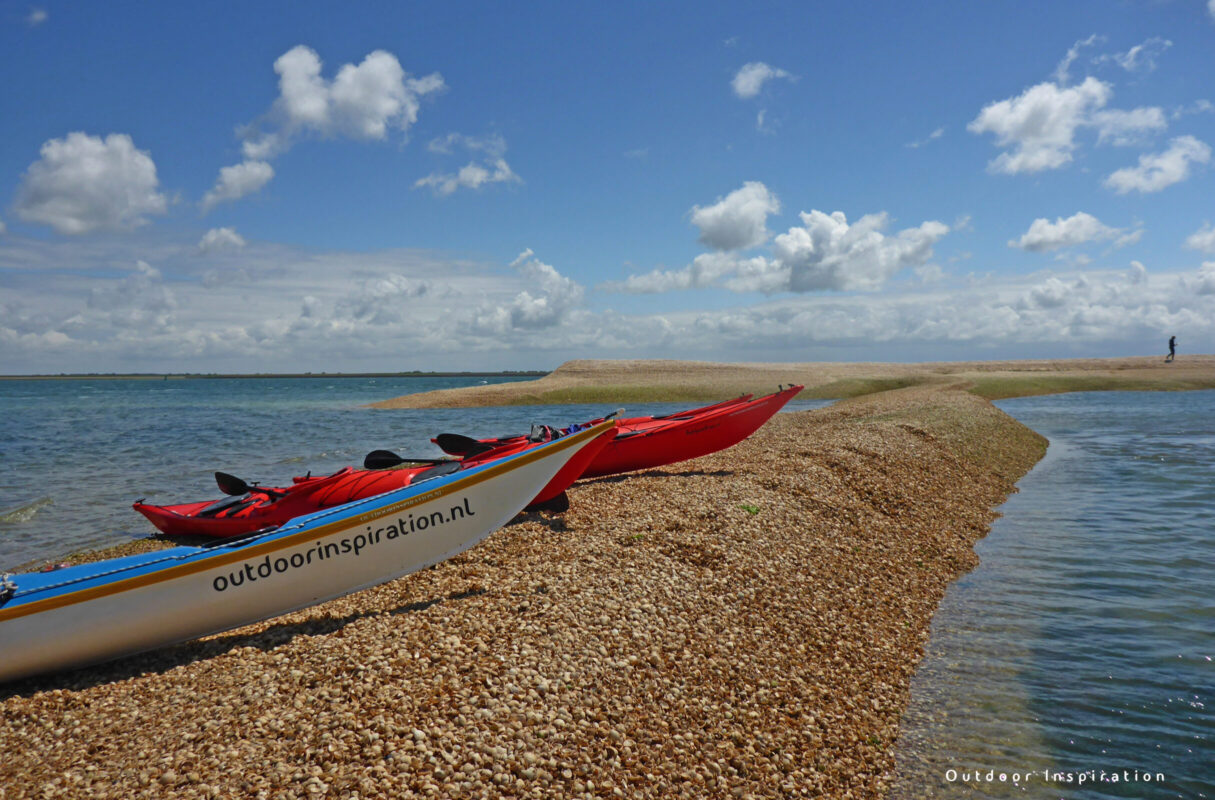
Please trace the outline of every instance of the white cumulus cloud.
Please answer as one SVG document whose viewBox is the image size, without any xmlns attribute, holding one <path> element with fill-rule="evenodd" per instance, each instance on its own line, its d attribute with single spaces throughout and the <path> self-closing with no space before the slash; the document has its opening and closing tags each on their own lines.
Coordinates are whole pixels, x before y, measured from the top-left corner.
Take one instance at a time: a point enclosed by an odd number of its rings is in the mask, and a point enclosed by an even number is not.
<svg viewBox="0 0 1215 800">
<path fill-rule="evenodd" d="M 426 148 L 432 152 L 441 155 L 452 155 L 458 147 L 476 154 L 480 160 L 474 160 L 454 172 L 435 172 L 414 182 L 414 188 L 429 187 L 437 194 L 443 196 L 451 195 L 461 188 L 477 189 L 490 183 L 522 183 L 522 179 L 514 172 L 504 157 L 507 147 L 504 139 L 496 134 L 483 137 L 469 136 L 452 132 L 445 137 L 433 139 Z"/>
<path fill-rule="evenodd" d="M 289 150 L 298 138 L 309 135 L 324 138 L 343 137 L 358 140 L 385 140 L 392 129 L 405 133 L 417 122 L 422 97 L 443 91 L 447 86 L 438 72 L 417 79 L 404 70 L 395 55 L 383 50 L 371 51 L 360 64 L 344 64 L 330 80 L 322 75 L 323 63 L 314 49 L 299 44 L 274 61 L 274 69 L 279 77 L 279 96 L 262 118 L 241 129 L 243 164 L 223 168 L 214 188 L 203 198 L 204 211 L 223 201 L 238 199 L 263 187 L 274 175 L 267 161 Z"/>
<path fill-rule="evenodd" d="M 1067 87 L 1048 81 L 1031 87 L 1018 96 L 988 104 L 966 128 L 974 134 L 991 133 L 995 135 L 997 145 L 1008 149 L 988 164 L 989 171 L 1008 174 L 1029 173 L 1060 168 L 1073 160 L 1077 132 L 1082 128 L 1092 128 L 1098 132 L 1098 142 L 1123 145 L 1134 143 L 1147 134 L 1163 130 L 1167 125 L 1163 111 L 1156 107 L 1143 107 L 1130 110 L 1104 109 L 1113 94 L 1110 85 L 1090 76 L 1077 86 Z"/>
<path fill-rule="evenodd" d="M 756 97 L 762 90 L 765 83 L 774 79 L 792 79 L 793 77 L 790 73 L 782 69 L 773 67 L 763 62 L 750 62 L 741 67 L 732 80 L 731 85 L 734 92 L 739 98 L 748 99 Z"/>
<path fill-rule="evenodd" d="M 1166 150 L 1159 153 L 1141 155 L 1137 166 L 1119 169 L 1107 177 L 1103 185 L 1119 194 L 1125 194 L 1135 190 L 1144 193 L 1158 192 L 1189 177 L 1192 165 L 1209 163 L 1211 156 L 1211 147 L 1192 136 L 1175 137 Z"/>
<path fill-rule="evenodd" d="M 1104 37 L 1092 33 L 1087 39 L 1076 41 L 1068 51 L 1065 57 L 1057 66 L 1055 72 L 1055 80 L 1061 86 L 1065 86 L 1070 80 L 1070 68 L 1072 63 L 1078 59 L 1081 48 L 1093 46 L 1104 41 Z"/>
<path fill-rule="evenodd" d="M 906 143 L 905 146 L 912 149 L 917 149 L 926 145 L 931 142 L 940 138 L 945 134 L 945 127 L 939 127 L 931 132 L 926 138 Z"/>
<path fill-rule="evenodd" d="M 327 136 L 345 136 L 358 139 L 385 139 L 391 127 L 405 132 L 417 121 L 421 97 L 447 88 L 439 73 L 415 79 L 403 69 L 395 55 L 379 49 L 367 55 L 361 64 L 344 64 L 331 81 L 322 76 L 322 63 L 317 52 L 304 45 L 298 45 L 276 59 L 274 68 L 279 77 L 280 95 L 271 110 L 268 120 L 277 127 L 269 133 L 256 134 L 246 139 L 246 158 L 261 158 L 287 146 L 293 136 L 306 132 Z"/>
<path fill-rule="evenodd" d="M 702 230 L 698 239 L 704 244 L 716 250 L 729 251 L 745 249 L 763 244 L 770 237 L 766 225 L 767 215 L 780 212 L 779 199 L 760 181 L 747 181 L 742 187 L 719 199 L 717 203 L 706 207 L 694 206 L 690 213 L 692 223 Z"/>
<path fill-rule="evenodd" d="M 523 182 L 504 159 L 500 158 L 488 163 L 470 162 L 454 173 L 433 173 L 414 182 L 415 188 L 429 186 L 438 194 L 444 196 L 451 195 L 460 188 L 477 189 L 488 183 L 518 183 Z"/>
<path fill-rule="evenodd" d="M 638 294 L 719 286 L 736 292 L 801 293 L 824 290 L 876 290 L 902 269 L 925 267 L 933 254 L 933 247 L 951 228 L 935 220 L 889 235 L 883 233 L 889 222 L 887 213 L 867 214 L 851 225 L 842 211 L 827 214 L 816 210 L 800 213 L 801 224 L 774 238 L 770 254 L 745 258 L 727 250 L 699 255 L 685 268 L 631 276 L 624 281 L 604 284 L 603 289 Z M 920 271 L 920 275 L 939 275 L 939 270 Z"/>
<path fill-rule="evenodd" d="M 458 147 L 474 152 L 484 152 L 488 157 L 495 158 L 503 156 L 508 148 L 504 138 L 498 134 L 492 134 L 478 137 L 452 132 L 443 137 L 436 137 L 427 144 L 427 149 L 431 152 L 448 155 L 453 154 Z"/>
<path fill-rule="evenodd" d="M 508 301 L 500 303 L 482 304 L 464 324 L 464 329 L 473 335 L 506 337 L 513 332 L 541 332 L 559 327 L 583 302 L 585 290 L 579 283 L 559 273 L 554 267 L 536 258 L 530 248 L 522 252 L 511 264 L 530 284 L 529 288 L 521 291 Z"/>
<path fill-rule="evenodd" d="M 534 296 L 527 291 L 521 292 L 509 307 L 511 322 L 514 327 L 531 328 L 550 327 L 563 319 L 568 312 L 582 303 L 584 292 L 583 287 L 572 279 L 561 275 L 554 267 L 537 260 L 530 248 L 519 255 L 511 264 L 526 278 L 539 285 L 539 294 Z"/>
<path fill-rule="evenodd" d="M 1187 105 L 1176 107 L 1171 114 L 1171 118 L 1175 120 L 1191 115 L 1210 113 L 1215 112 L 1215 105 L 1210 100 L 1204 99 L 1199 99 Z"/>
<path fill-rule="evenodd" d="M 1149 38 L 1142 43 L 1131 48 L 1127 52 L 1104 55 L 1094 59 L 1094 63 L 1112 62 L 1128 72 L 1151 72 L 1157 68 L 1157 59 L 1173 45 L 1172 41 L 1157 36 Z"/>
<path fill-rule="evenodd" d="M 1092 116 L 1090 122 L 1098 131 L 1098 144 L 1110 144 L 1122 146 L 1132 145 L 1141 142 L 1146 135 L 1166 130 L 1167 122 L 1163 110 L 1158 107 L 1141 107 L 1129 111 L 1112 109 L 1095 112 Z"/>
<path fill-rule="evenodd" d="M 1186 291 L 1198 296 L 1210 296 L 1215 295 L 1215 262 L 1204 262 L 1194 277 L 1183 280 L 1183 285 Z"/>
<path fill-rule="evenodd" d="M 409 301 L 435 293 L 435 288 L 430 282 L 398 274 L 391 274 L 366 280 L 356 293 L 342 298 L 335 305 L 335 317 L 379 326 L 397 324 L 407 321 L 412 309 Z M 309 308 L 310 302 L 315 305 L 317 299 L 305 297 L 303 306 L 305 315 L 314 310 Z"/>
<path fill-rule="evenodd" d="M 136 270 L 111 286 L 95 288 L 90 291 L 86 302 L 87 314 L 93 324 L 101 324 L 112 328 L 145 331 L 164 330 L 171 326 L 177 305 L 177 301 L 173 293 L 163 282 L 161 272 L 144 261 L 137 261 Z"/>
<path fill-rule="evenodd" d="M 890 219 L 884 212 L 865 215 L 849 226 L 844 212 L 836 211 L 829 215 L 816 210 L 799 214 L 804 224 L 776 237 L 773 249 L 774 256 L 788 272 L 788 289 L 797 293 L 825 289 L 850 290 L 874 290 L 903 268 L 923 265 L 931 258 L 933 245 L 950 231 L 949 227 L 937 221 L 926 221 L 916 228 L 905 229 L 894 235 L 882 234 Z"/>
<path fill-rule="evenodd" d="M 208 211 L 219 203 L 236 200 L 259 190 L 274 177 L 273 167 L 265 161 L 246 161 L 239 164 L 221 168 L 216 184 L 204 197 L 201 204 L 203 210 Z"/>
<path fill-rule="evenodd" d="M 604 288 L 632 294 L 647 294 L 698 288 L 706 288 L 718 285 L 727 277 L 745 272 L 752 275 L 770 272 L 768 258 L 760 256 L 745 260 L 730 252 L 700 253 L 688 267 L 674 270 L 655 270 L 647 274 L 630 276 L 623 282 L 605 284 Z"/>
<path fill-rule="evenodd" d="M 1045 218 L 1038 218 L 1033 221 L 1026 233 L 1017 240 L 1009 240 L 1008 246 L 1034 252 L 1045 252 L 1078 245 L 1093 241 L 1113 239 L 1122 234 L 1122 230 L 1104 225 L 1096 217 L 1084 212 L 1079 212 L 1066 219 L 1059 217 L 1053 223 Z"/>
<path fill-rule="evenodd" d="M 1062 88 L 1053 83 L 1042 83 L 1028 89 L 1019 96 L 989 104 L 967 127 L 973 133 L 994 133 L 999 146 L 1012 148 L 1012 152 L 1004 152 L 989 164 L 989 170 L 1011 174 L 1057 168 L 1072 160 L 1075 132 L 1088 118 L 1089 114 L 1105 105 L 1113 91 L 1108 85 L 1090 76 L 1077 87 Z"/>
<path fill-rule="evenodd" d="M 130 136 L 123 134 L 111 134 L 105 138 L 74 132 L 61 139 L 50 139 L 42 145 L 40 159 L 28 168 L 19 187 L 15 207 L 17 215 L 25 221 L 50 225 L 62 234 L 82 234 L 97 230 L 129 230 L 145 223 L 147 215 L 165 213 L 169 201 L 160 192 L 155 164 L 147 152 L 136 149 Z"/>
<path fill-rule="evenodd" d="M 198 250 L 202 253 L 209 253 L 232 249 L 239 249 L 245 247 L 247 241 L 231 227 L 223 227 L 208 230 L 198 243 Z"/>
<path fill-rule="evenodd" d="M 1205 253 L 1210 254 L 1215 254 L 1215 227 L 1208 223 L 1185 240 L 1185 247 Z"/>
</svg>

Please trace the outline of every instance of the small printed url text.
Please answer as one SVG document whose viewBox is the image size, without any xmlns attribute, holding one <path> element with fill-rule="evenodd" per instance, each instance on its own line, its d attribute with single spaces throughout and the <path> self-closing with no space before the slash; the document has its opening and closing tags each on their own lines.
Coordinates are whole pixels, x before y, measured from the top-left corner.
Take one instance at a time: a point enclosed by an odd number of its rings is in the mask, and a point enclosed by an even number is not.
<svg viewBox="0 0 1215 800">
<path fill-rule="evenodd" d="M 1146 783 L 1164 783 L 1166 779 L 1164 773 L 1131 769 L 1115 770 L 1096 769 L 1082 770 L 1051 770 L 1047 769 L 1029 770 L 966 769 L 960 770 L 951 768 L 945 771 L 944 778 L 947 783 L 980 784 L 1001 784 L 1020 785 L 1039 782 L 1047 784 L 1072 785 Z"/>
</svg>

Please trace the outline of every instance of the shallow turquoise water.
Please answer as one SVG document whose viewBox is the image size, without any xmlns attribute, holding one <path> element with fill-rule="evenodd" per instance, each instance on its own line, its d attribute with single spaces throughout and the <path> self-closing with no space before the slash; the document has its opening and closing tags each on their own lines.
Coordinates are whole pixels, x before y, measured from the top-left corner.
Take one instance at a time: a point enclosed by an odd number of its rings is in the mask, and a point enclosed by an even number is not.
<svg viewBox="0 0 1215 800">
<path fill-rule="evenodd" d="M 348 464 L 359 465 L 370 450 L 387 448 L 399 454 L 434 458 L 442 453 L 428 441 L 442 431 L 489 437 L 528 430 L 533 422 L 564 426 L 617 410 L 606 404 L 506 407 L 474 409 L 376 410 L 363 407 L 368 403 L 415 392 L 506 380 L 502 378 L 349 378 L 325 376 L 306 378 L 151 380 L 42 380 L 0 381 L 0 570 L 154 533 L 152 526 L 129 507 L 139 497 L 154 503 L 184 502 L 219 497 L 212 473 L 218 470 L 277 486 L 304 472 L 327 473 Z M 695 404 L 647 403 L 628 407 L 627 414 L 669 413 Z M 787 409 L 822 406 L 824 401 L 795 401 Z"/>
<path fill-rule="evenodd" d="M 1215 796 L 1215 420 L 1215 392 L 1127 393 L 1074 394 L 1002 401 L 1000 407 L 1050 440 L 1048 456 L 1021 481 L 989 536 L 977 545 L 982 564 L 951 587 L 934 621 L 928 654 L 914 682 L 899 757 L 902 779 L 895 797 L 1154 798 L 1203 798 Z"/>
</svg>

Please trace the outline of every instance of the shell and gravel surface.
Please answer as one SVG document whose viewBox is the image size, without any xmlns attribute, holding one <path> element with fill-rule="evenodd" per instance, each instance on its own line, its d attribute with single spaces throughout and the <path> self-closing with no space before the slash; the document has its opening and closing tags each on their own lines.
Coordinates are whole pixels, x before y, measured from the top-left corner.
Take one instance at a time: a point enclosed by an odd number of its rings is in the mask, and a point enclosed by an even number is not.
<svg viewBox="0 0 1215 800">
<path fill-rule="evenodd" d="M 571 490 L 569 512 L 524 514 L 472 550 L 433 568 L 346 598 L 207 639 L 80 671 L 0 687 L 0 798 L 95 797 L 659 798 L 882 797 L 892 782 L 894 745 L 910 679 L 927 641 L 930 618 L 951 580 L 976 565 L 973 543 L 987 532 L 997 506 L 1044 450 L 1045 441 L 980 399 L 957 389 L 914 387 L 839 403 L 827 409 L 779 415 L 743 444 L 711 456 L 650 471 L 581 482 Z"/>
</svg>

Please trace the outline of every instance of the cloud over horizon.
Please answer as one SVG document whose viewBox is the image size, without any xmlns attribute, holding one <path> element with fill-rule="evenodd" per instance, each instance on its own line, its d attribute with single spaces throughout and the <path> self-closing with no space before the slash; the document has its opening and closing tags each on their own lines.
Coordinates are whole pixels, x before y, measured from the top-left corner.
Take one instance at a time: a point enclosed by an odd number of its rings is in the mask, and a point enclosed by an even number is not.
<svg viewBox="0 0 1215 800">
<path fill-rule="evenodd" d="M 543 357 L 745 357 L 762 351 L 781 359 L 815 347 L 867 347 L 897 345 L 904 352 L 926 352 L 939 347 L 991 348 L 1018 345 L 1054 348 L 1082 343 L 1123 348 L 1182 329 L 1193 338 L 1215 334 L 1215 261 L 1193 269 L 1156 273 L 1135 262 L 1121 270 L 1046 270 L 1033 275 L 871 289 L 857 294 L 788 293 L 777 298 L 722 307 L 630 313 L 590 307 L 584 287 L 526 249 L 511 263 L 508 275 L 491 265 L 438 262 L 420 252 L 316 253 L 251 242 L 240 248 L 240 262 L 249 272 L 237 282 L 206 282 L 201 277 L 229 257 L 184 243 L 160 251 L 156 262 L 136 258 L 124 271 L 50 272 L 0 289 L 0 343 L 10 355 L 9 369 L 28 369 L 53 357 L 62 371 L 174 371 L 186 357 L 197 371 L 254 369 L 267 351 L 274 351 L 281 370 L 311 369 L 318 358 L 345 353 L 347 368 L 387 369 L 401 361 L 388 353 L 408 352 L 410 368 L 475 368 L 491 355 L 502 368 L 521 368 Z M 916 262 L 941 232 L 935 223 L 875 237 L 887 221 L 874 214 L 851 225 L 841 215 L 809 212 L 800 227 L 823 255 L 869 259 L 869 272 L 844 280 L 822 271 L 810 283 L 875 283 L 898 264 Z M 113 264 L 132 248 L 115 242 L 102 250 L 65 241 L 22 244 L 45 251 L 49 262 Z M 713 281 L 763 282 L 776 259 L 720 252 L 703 255 L 719 260 Z M 799 255 L 808 245 L 790 242 L 784 247 Z"/>
</svg>

